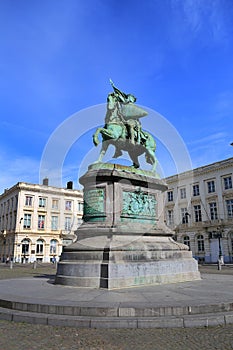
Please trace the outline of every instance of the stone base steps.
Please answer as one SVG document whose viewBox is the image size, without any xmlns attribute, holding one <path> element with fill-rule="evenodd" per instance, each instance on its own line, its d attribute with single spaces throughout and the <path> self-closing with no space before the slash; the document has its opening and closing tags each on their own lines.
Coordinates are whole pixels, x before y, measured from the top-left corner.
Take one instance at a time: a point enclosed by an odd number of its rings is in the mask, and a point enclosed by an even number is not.
<svg viewBox="0 0 233 350">
<path fill-rule="evenodd" d="M 24 322 L 32 324 L 40 324 L 56 326 L 62 326 L 82 328 L 166 328 L 199 327 L 204 327 L 233 324 L 233 303 L 224 303 L 213 305 L 204 305 L 188 307 L 181 307 L 133 308 L 126 307 L 118 308 L 110 307 L 106 308 L 73 306 L 69 305 L 51 305 L 16 302 L 0 299 L 0 319 L 17 322 Z"/>
<path fill-rule="evenodd" d="M 220 313 L 216 314 L 211 314 L 193 315 L 162 317 L 158 318 L 154 317 L 145 317 L 141 318 L 137 317 L 99 317 L 77 316 L 59 315 L 18 311 L 4 308 L 0 308 L 0 319 L 15 322 L 23 322 L 33 324 L 41 324 L 55 326 L 59 326 L 81 328 L 177 328 L 200 327 L 223 326 L 229 324 L 233 324 L 233 312 Z"/>
</svg>

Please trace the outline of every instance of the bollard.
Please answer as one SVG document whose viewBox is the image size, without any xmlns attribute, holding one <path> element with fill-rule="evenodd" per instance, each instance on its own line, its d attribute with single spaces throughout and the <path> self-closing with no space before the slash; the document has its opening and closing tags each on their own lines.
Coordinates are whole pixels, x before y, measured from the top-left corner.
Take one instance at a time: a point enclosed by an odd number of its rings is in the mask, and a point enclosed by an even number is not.
<svg viewBox="0 0 233 350">
<path fill-rule="evenodd" d="M 10 261 L 10 269 L 13 269 L 13 261 Z"/>
<path fill-rule="evenodd" d="M 218 270 L 221 271 L 221 265 L 222 267 L 221 259 L 218 259 Z"/>
</svg>

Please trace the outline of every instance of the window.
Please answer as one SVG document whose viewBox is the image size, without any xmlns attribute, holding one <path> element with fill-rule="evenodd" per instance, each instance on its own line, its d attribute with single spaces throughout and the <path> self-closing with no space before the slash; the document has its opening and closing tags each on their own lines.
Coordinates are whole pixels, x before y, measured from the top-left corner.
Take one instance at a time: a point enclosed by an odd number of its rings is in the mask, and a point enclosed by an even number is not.
<svg viewBox="0 0 233 350">
<path fill-rule="evenodd" d="M 31 214 L 24 214 L 24 226 L 23 227 L 28 229 L 31 228 Z"/>
<path fill-rule="evenodd" d="M 9 217 L 7 213 L 6 215 L 6 227 L 8 230 L 8 221 Z"/>
<path fill-rule="evenodd" d="M 182 224 L 186 224 L 188 223 L 188 219 L 189 215 L 187 211 L 187 208 L 181 208 L 181 212 Z"/>
<path fill-rule="evenodd" d="M 232 187 L 232 180 L 231 176 L 227 176 L 229 177 L 225 177 L 224 180 L 224 188 L 225 190 L 233 188 Z"/>
<path fill-rule="evenodd" d="M 58 216 L 52 216 L 51 219 L 51 229 L 54 230 L 58 230 Z"/>
<path fill-rule="evenodd" d="M 78 202 L 78 211 L 81 212 L 83 211 L 83 203 L 82 202 Z"/>
<path fill-rule="evenodd" d="M 44 229 L 45 227 L 45 215 L 38 215 L 38 229 Z"/>
<path fill-rule="evenodd" d="M 194 216 L 195 222 L 200 222 L 202 221 L 201 206 L 202 205 L 194 205 Z"/>
<path fill-rule="evenodd" d="M 169 203 L 171 201 L 173 201 L 173 191 L 169 191 L 167 192 L 168 198 Z"/>
<path fill-rule="evenodd" d="M 65 230 L 68 230 L 66 231 L 71 230 L 71 217 L 65 217 Z"/>
<path fill-rule="evenodd" d="M 52 209 L 58 209 L 59 201 L 58 199 L 52 199 Z"/>
<path fill-rule="evenodd" d="M 43 250 L 44 244 L 42 240 L 37 240 L 36 245 L 36 254 L 43 254 Z"/>
<path fill-rule="evenodd" d="M 186 188 L 181 188 L 180 191 L 180 197 L 181 199 L 185 199 L 186 197 Z"/>
<path fill-rule="evenodd" d="M 16 213 L 14 213 L 13 218 L 13 229 L 15 229 L 16 225 Z M 1 220 L 0 219 L 0 221 L 1 221 Z"/>
<path fill-rule="evenodd" d="M 21 243 L 22 243 L 22 254 L 24 255 L 29 253 L 29 240 L 27 239 L 23 239 Z"/>
<path fill-rule="evenodd" d="M 189 236 L 184 236 L 183 239 L 183 243 L 189 247 L 190 250 L 190 240 Z"/>
<path fill-rule="evenodd" d="M 200 195 L 199 188 L 199 184 L 195 184 L 194 186 L 193 184 L 193 196 L 199 196 Z"/>
<path fill-rule="evenodd" d="M 26 196 L 25 199 L 25 206 L 30 206 L 31 208 L 32 204 L 32 201 L 33 197 L 31 196 Z"/>
<path fill-rule="evenodd" d="M 231 200 L 226 200 L 227 213 L 229 218 L 233 218 L 233 199 L 229 199 Z"/>
<path fill-rule="evenodd" d="M 68 200 L 66 200 L 65 203 L 65 210 L 69 210 L 69 212 L 72 208 L 72 201 Z"/>
<path fill-rule="evenodd" d="M 211 202 L 213 203 L 209 203 L 210 212 L 210 216 L 211 220 L 217 220 L 218 218 L 217 210 L 217 206 L 216 202 Z"/>
<path fill-rule="evenodd" d="M 50 241 L 50 254 L 56 254 L 57 252 L 57 242 L 58 244 L 57 240 L 54 239 Z"/>
<path fill-rule="evenodd" d="M 204 252 L 204 239 L 203 235 L 198 235 L 197 238 L 198 251 L 200 252 Z"/>
<path fill-rule="evenodd" d="M 174 215 L 173 210 L 168 210 L 167 215 L 168 226 L 169 225 L 173 225 L 174 221 Z"/>
<path fill-rule="evenodd" d="M 15 210 L 17 208 L 18 200 L 18 195 L 16 195 L 15 198 L 14 204 L 15 202 L 14 206 Z"/>
<path fill-rule="evenodd" d="M 215 192 L 215 182 L 212 180 L 207 182 L 208 192 L 209 193 Z"/>
<path fill-rule="evenodd" d="M 46 206 L 46 198 L 42 197 L 39 197 L 39 207 L 41 208 L 45 208 Z"/>
</svg>

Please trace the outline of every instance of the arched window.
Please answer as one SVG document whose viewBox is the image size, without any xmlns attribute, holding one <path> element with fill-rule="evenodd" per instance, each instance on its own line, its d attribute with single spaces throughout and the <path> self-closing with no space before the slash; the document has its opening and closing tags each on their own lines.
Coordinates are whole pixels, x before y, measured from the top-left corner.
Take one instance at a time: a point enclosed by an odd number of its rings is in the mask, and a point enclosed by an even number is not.
<svg viewBox="0 0 233 350">
<path fill-rule="evenodd" d="M 50 254 L 57 254 L 57 242 L 58 244 L 57 240 L 53 239 L 50 241 Z"/>
<path fill-rule="evenodd" d="M 198 251 L 200 252 L 204 252 L 204 239 L 203 235 L 198 235 L 197 238 Z"/>
<path fill-rule="evenodd" d="M 184 236 L 183 239 L 183 243 L 189 247 L 190 250 L 190 240 L 189 236 Z"/>
<path fill-rule="evenodd" d="M 23 239 L 21 243 L 22 243 L 22 253 L 23 255 L 28 254 L 29 254 L 29 245 L 30 241 L 27 239 Z"/>
<path fill-rule="evenodd" d="M 37 239 L 36 246 L 36 254 L 43 254 L 43 250 L 44 244 L 43 240 L 39 239 L 38 241 Z"/>
</svg>

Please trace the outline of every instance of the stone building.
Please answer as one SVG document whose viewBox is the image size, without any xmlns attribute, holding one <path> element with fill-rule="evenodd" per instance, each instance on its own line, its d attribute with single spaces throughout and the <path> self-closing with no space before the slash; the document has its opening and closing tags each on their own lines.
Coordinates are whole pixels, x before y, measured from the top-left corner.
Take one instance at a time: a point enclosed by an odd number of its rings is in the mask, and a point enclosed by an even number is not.
<svg viewBox="0 0 233 350">
<path fill-rule="evenodd" d="M 61 253 L 63 245 L 67 245 L 73 242 L 76 237 L 73 233 L 82 222 L 83 204 L 83 197 L 82 192 L 78 190 L 74 190 L 72 182 L 67 182 L 67 188 L 61 188 L 53 187 L 48 185 L 48 179 L 44 179 L 43 185 L 20 182 L 10 188 L 5 190 L 0 196 L 0 261 L 5 261 L 7 257 L 16 262 L 31 262 L 35 261 L 50 262 L 55 256 L 57 260 Z"/>
<path fill-rule="evenodd" d="M 179 242 L 187 244 L 192 251 L 193 255 L 199 262 L 216 263 L 220 257 L 226 263 L 233 263 L 233 189 L 232 185 L 233 169 L 233 157 L 225 160 L 197 168 L 192 171 L 188 171 L 177 175 L 171 176 L 165 179 L 168 185 L 168 190 L 165 194 L 165 220 L 168 226 L 175 231 L 175 239 Z"/>
</svg>

